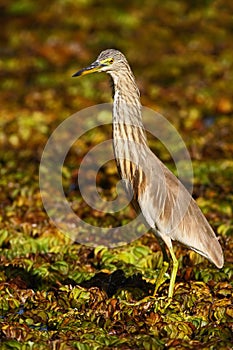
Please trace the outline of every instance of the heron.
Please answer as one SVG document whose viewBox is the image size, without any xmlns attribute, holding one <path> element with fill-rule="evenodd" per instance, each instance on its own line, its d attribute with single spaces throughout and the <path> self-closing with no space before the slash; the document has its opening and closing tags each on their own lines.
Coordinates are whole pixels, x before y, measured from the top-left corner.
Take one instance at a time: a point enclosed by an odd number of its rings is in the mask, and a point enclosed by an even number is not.
<svg viewBox="0 0 233 350">
<path fill-rule="evenodd" d="M 149 148 L 145 129 L 143 125 L 140 98 L 140 93 L 134 75 L 126 58 L 120 51 L 113 49 L 108 49 L 101 52 L 95 61 L 88 66 L 76 72 L 73 77 L 82 76 L 96 72 L 105 72 L 111 76 L 113 83 L 113 108 L 112 115 L 113 121 L 112 125 L 113 131 L 113 150 L 119 174 L 124 184 L 126 192 L 132 199 L 132 203 L 136 210 L 140 212 L 145 222 L 159 240 L 164 256 L 164 267 L 161 271 L 162 275 L 168 266 L 167 257 L 166 246 L 172 259 L 172 264 L 168 294 L 168 299 L 173 297 L 178 266 L 178 261 L 174 253 L 172 241 L 177 241 L 203 256 L 219 268 L 223 267 L 224 261 L 222 248 L 213 230 L 192 196 L 180 181 Z M 155 286 L 156 292 L 161 283 L 160 273 Z"/>
</svg>

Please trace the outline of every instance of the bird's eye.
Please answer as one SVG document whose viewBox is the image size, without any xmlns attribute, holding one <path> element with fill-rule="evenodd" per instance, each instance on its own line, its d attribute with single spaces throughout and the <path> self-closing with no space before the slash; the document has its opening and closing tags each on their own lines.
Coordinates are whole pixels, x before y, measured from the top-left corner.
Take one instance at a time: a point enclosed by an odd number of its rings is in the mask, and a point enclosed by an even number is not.
<svg viewBox="0 0 233 350">
<path fill-rule="evenodd" d="M 114 61 L 113 57 L 112 59 L 111 57 L 108 62 L 110 63 L 108 64 L 112 64 Z"/>
</svg>

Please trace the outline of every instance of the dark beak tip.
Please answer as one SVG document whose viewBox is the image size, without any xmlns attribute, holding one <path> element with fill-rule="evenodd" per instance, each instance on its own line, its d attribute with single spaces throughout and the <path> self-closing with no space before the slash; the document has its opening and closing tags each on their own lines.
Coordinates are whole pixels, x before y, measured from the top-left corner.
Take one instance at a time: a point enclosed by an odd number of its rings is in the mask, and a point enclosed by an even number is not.
<svg viewBox="0 0 233 350">
<path fill-rule="evenodd" d="M 80 76 L 94 72 L 98 71 L 97 69 L 101 66 L 99 62 L 95 61 L 95 62 L 90 65 L 90 66 L 83 68 L 72 75 L 72 77 L 76 77 Z"/>
<path fill-rule="evenodd" d="M 72 75 L 72 77 L 76 77 L 81 75 L 81 71 L 79 71 L 77 72 Z"/>
</svg>

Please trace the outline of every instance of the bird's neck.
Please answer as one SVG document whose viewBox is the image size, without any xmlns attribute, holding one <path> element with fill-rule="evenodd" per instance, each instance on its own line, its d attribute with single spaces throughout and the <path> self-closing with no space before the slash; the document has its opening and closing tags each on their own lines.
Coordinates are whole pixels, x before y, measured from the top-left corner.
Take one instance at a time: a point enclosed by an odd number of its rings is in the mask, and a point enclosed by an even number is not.
<svg viewBox="0 0 233 350">
<path fill-rule="evenodd" d="M 147 144 L 146 136 L 142 121 L 141 108 L 142 108 L 140 100 L 140 93 L 137 87 L 133 74 L 129 67 L 126 71 L 120 74 L 115 74 L 112 76 L 114 87 L 113 118 L 113 137 L 120 137 L 118 130 L 124 128 L 125 132 L 121 134 L 121 139 L 124 134 L 124 138 L 131 140 L 135 136 L 140 139 L 143 144 Z"/>
<path fill-rule="evenodd" d="M 113 120 L 113 146 L 115 158 L 119 173 L 125 184 L 127 193 L 131 196 L 133 194 L 135 198 L 139 195 L 136 187 L 132 185 L 135 183 L 144 182 L 144 178 L 142 170 L 140 166 L 141 162 L 146 160 L 148 152 L 148 148 L 146 134 L 142 122 L 140 94 L 132 73 L 125 71 L 123 75 L 113 76 L 114 86 Z"/>
</svg>

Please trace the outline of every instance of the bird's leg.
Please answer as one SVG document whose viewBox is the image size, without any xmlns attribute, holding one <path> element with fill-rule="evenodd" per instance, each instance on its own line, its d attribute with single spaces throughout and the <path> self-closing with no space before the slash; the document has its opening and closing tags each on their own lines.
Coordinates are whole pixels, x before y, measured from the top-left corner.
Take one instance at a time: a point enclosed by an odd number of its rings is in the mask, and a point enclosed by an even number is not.
<svg viewBox="0 0 233 350">
<path fill-rule="evenodd" d="M 163 265 L 156 280 L 156 283 L 153 295 L 155 296 L 159 288 L 164 282 L 166 279 L 164 276 L 169 266 L 169 260 L 168 255 L 166 250 L 164 241 L 159 237 L 157 235 L 156 237 L 159 242 L 163 255 Z"/>
<path fill-rule="evenodd" d="M 163 262 L 165 262 L 169 263 L 169 260 L 167 252 L 165 246 L 165 242 L 159 237 L 157 237 L 157 239 L 159 242 L 159 244 L 161 248 L 163 255 Z"/>
<path fill-rule="evenodd" d="M 161 235 L 161 233 L 159 233 L 159 235 L 158 239 L 160 243 L 164 258 L 163 265 L 162 269 L 161 269 L 156 281 L 156 286 L 154 292 L 154 296 L 160 286 L 164 281 L 164 275 L 166 272 L 169 266 L 167 253 L 165 248 L 165 244 L 168 248 L 172 259 L 172 270 L 170 280 L 169 288 L 168 297 L 171 298 L 173 297 L 175 282 L 178 269 L 178 261 L 175 256 L 171 240 L 167 235 Z"/>
<path fill-rule="evenodd" d="M 172 245 L 170 246 L 168 246 L 169 251 L 171 255 L 173 263 L 171 275 L 170 280 L 169 288 L 168 297 L 171 298 L 173 297 L 174 289 L 176 278 L 177 273 L 178 269 L 178 260 L 177 260 L 175 255 L 174 252 Z"/>
<path fill-rule="evenodd" d="M 159 288 L 164 282 L 166 279 L 165 277 L 164 279 L 164 274 L 165 274 L 169 266 L 169 263 L 167 261 L 163 261 L 163 265 L 156 280 L 156 283 L 153 295 L 155 296 Z"/>
</svg>

